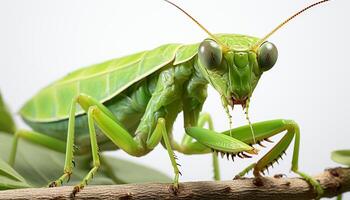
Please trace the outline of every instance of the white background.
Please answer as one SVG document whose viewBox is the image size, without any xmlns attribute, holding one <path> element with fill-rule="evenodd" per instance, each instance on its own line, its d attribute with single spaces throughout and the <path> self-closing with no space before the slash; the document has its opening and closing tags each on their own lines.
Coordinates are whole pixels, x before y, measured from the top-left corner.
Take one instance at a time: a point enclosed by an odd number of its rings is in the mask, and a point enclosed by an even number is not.
<svg viewBox="0 0 350 200">
<path fill-rule="evenodd" d="M 40 89 L 56 79 L 80 67 L 143 50 L 152 48 L 165 43 L 188 43 L 199 42 L 208 36 L 175 8 L 162 1 L 123 1 L 109 0 L 102 1 L 38 0 L 26 1 L 12 0 L 0 0 L 0 89 L 13 111 L 19 110 L 20 106 Z M 310 11 L 295 19 L 269 39 L 279 48 L 279 60 L 272 70 L 264 74 L 258 85 L 252 99 L 250 113 L 252 121 L 259 121 L 278 118 L 294 119 L 299 123 L 301 130 L 300 169 L 311 174 L 320 172 L 327 167 L 338 166 L 330 160 L 330 152 L 336 149 L 350 148 L 349 135 L 350 112 L 349 55 L 349 37 L 350 1 L 334 0 Z M 262 37 L 287 17 L 313 1 L 279 1 L 275 0 L 255 1 L 183 1 L 177 2 L 210 30 L 215 33 L 239 33 Z M 210 180 L 212 176 L 211 155 L 190 156 L 178 155 L 182 173 L 181 181 L 198 180 Z M 114 152 L 116 156 L 146 164 L 172 176 L 172 169 L 166 151 L 160 147 L 143 158 L 134 158 L 122 152 Z M 222 108 L 218 95 L 211 87 L 204 110 L 212 114 L 217 130 L 225 130 L 229 127 L 226 115 Z M 230 179 L 253 160 L 235 162 L 220 160 L 223 179 Z M 289 174 L 292 151 L 288 150 L 286 159 L 269 174 L 281 173 Z M 234 126 L 246 124 L 241 108 L 234 111 Z M 183 132 L 181 115 L 175 126 L 176 137 L 180 139 Z M 18 118 L 21 127 L 26 127 Z"/>
</svg>

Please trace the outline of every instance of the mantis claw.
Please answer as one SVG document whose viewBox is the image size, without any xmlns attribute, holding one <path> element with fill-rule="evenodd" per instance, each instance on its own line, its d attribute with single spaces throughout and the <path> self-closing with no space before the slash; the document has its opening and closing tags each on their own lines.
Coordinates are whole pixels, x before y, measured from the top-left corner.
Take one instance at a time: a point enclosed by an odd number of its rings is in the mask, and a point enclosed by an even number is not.
<svg viewBox="0 0 350 200">
<path fill-rule="evenodd" d="M 53 187 L 57 187 L 58 186 L 56 182 L 54 181 L 55 182 L 51 182 L 48 187 L 51 187 L 49 188 Z"/>
<path fill-rule="evenodd" d="M 82 189 L 84 188 L 79 185 L 77 187 L 76 185 L 73 189 L 72 193 L 70 195 L 71 199 L 74 199 L 77 193 L 79 193 L 81 190 Z"/>
<path fill-rule="evenodd" d="M 254 177 L 253 182 L 254 185 L 258 187 L 263 186 L 264 185 L 263 181 L 263 177 L 261 176 L 256 176 L 258 177 Z"/>
<path fill-rule="evenodd" d="M 57 187 L 63 185 L 63 181 L 67 178 L 67 181 L 68 183 L 71 177 L 72 173 L 68 171 L 66 171 L 60 178 L 55 181 L 51 182 L 48 186 L 49 187 Z"/>
<path fill-rule="evenodd" d="M 174 194 L 177 195 L 179 192 L 179 184 L 177 183 L 173 183 L 175 184 L 171 185 L 171 189 Z"/>
</svg>

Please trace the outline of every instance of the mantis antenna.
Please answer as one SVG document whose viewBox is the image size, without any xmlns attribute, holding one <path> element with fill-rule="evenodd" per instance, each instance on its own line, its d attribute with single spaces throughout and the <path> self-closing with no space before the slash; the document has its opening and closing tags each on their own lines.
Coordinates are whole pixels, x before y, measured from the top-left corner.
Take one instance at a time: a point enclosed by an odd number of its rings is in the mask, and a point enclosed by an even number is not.
<svg viewBox="0 0 350 200">
<path fill-rule="evenodd" d="M 276 27 L 269 33 L 260 40 L 251 48 L 253 51 L 257 51 L 257 48 L 273 34 L 282 27 L 286 24 L 291 20 L 307 10 L 320 4 L 330 1 L 331 0 L 322 0 L 309 5 L 306 7 L 300 10 L 288 18 Z"/>
<path fill-rule="evenodd" d="M 193 17 L 183 9 L 179 6 L 172 2 L 168 0 L 163 0 L 166 2 L 172 5 L 178 9 L 182 12 L 187 16 L 194 22 L 203 30 L 213 39 L 218 43 L 219 43 L 223 50 L 225 52 L 229 50 L 229 47 L 228 47 L 219 40 L 218 39 L 218 38 L 207 29 L 201 24 Z"/>
</svg>

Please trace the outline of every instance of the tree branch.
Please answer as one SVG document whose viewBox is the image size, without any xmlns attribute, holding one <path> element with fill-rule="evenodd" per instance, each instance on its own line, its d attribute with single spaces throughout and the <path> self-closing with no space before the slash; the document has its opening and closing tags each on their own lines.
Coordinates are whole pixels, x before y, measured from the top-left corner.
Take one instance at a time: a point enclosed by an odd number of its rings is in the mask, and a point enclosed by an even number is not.
<svg viewBox="0 0 350 200">
<path fill-rule="evenodd" d="M 299 178 L 276 178 L 266 177 L 262 179 L 262 185 L 256 184 L 257 182 L 252 178 L 247 178 L 230 181 L 213 181 L 185 182 L 180 184 L 180 188 L 178 194 L 174 193 L 169 184 L 163 183 L 130 184 L 120 185 L 89 186 L 78 193 L 75 199 L 121 199 L 125 200 L 134 199 L 179 199 L 183 200 L 188 199 L 254 199 L 265 200 L 263 199 L 274 200 L 280 199 L 289 200 L 303 200 L 315 198 L 316 194 L 307 182 Z M 324 197 L 333 197 L 350 190 L 350 168 L 334 168 L 325 170 L 323 173 L 313 177 L 318 180 L 325 189 Z M 37 188 L 0 191 L 0 199 L 69 199 L 72 188 L 71 186 L 54 188 Z"/>
</svg>

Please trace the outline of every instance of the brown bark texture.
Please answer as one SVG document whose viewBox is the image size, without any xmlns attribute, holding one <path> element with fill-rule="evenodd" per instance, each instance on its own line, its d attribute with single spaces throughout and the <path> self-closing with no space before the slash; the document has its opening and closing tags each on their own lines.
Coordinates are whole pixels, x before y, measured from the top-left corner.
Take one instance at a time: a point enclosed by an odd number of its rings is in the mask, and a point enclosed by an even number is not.
<svg viewBox="0 0 350 200">
<path fill-rule="evenodd" d="M 181 200 L 194 199 L 209 200 L 214 199 L 221 200 L 235 199 L 240 200 L 244 199 L 275 200 L 300 200 L 313 199 L 316 197 L 316 193 L 312 187 L 304 180 L 300 178 L 289 178 L 288 177 L 264 177 L 260 179 L 248 178 L 243 178 L 230 181 L 210 181 L 184 182 L 180 184 L 179 192 L 175 193 L 170 184 L 164 183 L 151 183 L 135 184 L 113 185 L 89 186 L 86 187 L 73 198 L 76 199 L 115 199 L 126 200 L 137 199 L 142 200 L 157 199 L 177 199 Z M 72 199 L 71 194 L 73 187 L 68 186 L 53 188 L 35 188 L 0 191 L 0 199 L 12 200 L 16 199 Z M 321 184 L 325 190 L 323 197 L 333 197 L 345 192 L 350 191 L 350 168 L 334 168 L 327 169 L 321 174 L 314 176 Z"/>
</svg>

